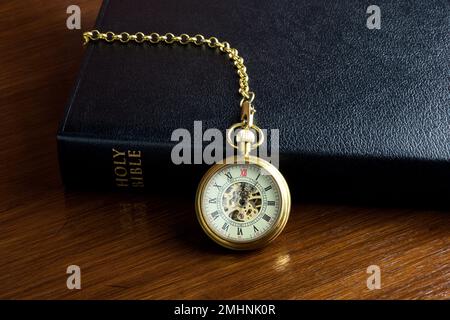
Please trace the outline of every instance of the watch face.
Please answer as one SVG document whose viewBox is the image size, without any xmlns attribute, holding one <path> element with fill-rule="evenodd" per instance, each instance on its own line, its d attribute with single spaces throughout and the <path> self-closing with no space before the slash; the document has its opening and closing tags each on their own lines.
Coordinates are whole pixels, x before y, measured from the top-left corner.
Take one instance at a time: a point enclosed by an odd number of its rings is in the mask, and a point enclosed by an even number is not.
<svg viewBox="0 0 450 320">
<path fill-rule="evenodd" d="M 255 243 L 276 233 L 283 228 L 286 218 L 286 205 L 283 205 L 284 198 L 279 183 L 273 175 L 260 165 L 255 163 L 235 163 L 220 166 L 212 171 L 204 180 L 197 200 L 199 207 L 198 214 L 205 231 L 216 240 L 222 240 L 229 246 L 239 248 L 239 244 Z"/>
</svg>

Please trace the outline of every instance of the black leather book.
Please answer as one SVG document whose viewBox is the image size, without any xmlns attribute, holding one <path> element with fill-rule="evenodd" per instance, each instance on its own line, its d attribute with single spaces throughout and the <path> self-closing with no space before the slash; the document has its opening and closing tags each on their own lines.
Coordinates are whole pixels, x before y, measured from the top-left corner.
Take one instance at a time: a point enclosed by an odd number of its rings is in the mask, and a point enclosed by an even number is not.
<svg viewBox="0 0 450 320">
<path fill-rule="evenodd" d="M 262 128 L 280 128 L 280 169 L 292 188 L 293 198 L 373 200 L 423 200 L 427 203 L 446 202 L 450 193 L 450 116 L 449 93 L 450 49 L 450 2 L 442 0 L 416 1 L 377 1 L 381 16 L 380 29 L 367 28 L 369 1 L 348 0 L 344 1 L 311 0 L 296 1 L 226 0 L 110 0 L 103 3 L 96 25 L 102 31 L 150 32 L 215 36 L 237 48 L 245 60 L 250 78 L 250 86 L 256 93 L 257 122 Z M 80 188 L 113 188 L 133 190 L 171 186 L 174 192 L 185 193 L 184 185 L 194 186 L 208 166 L 194 165 L 172 165 L 170 156 L 172 148 L 171 134 L 177 127 L 193 131 L 194 121 L 203 120 L 203 130 L 210 128 L 226 129 L 240 118 L 237 74 L 229 59 L 221 51 L 192 46 L 151 45 L 93 42 L 87 46 L 84 60 L 72 93 L 57 137 L 62 177 L 66 186 Z"/>
</svg>

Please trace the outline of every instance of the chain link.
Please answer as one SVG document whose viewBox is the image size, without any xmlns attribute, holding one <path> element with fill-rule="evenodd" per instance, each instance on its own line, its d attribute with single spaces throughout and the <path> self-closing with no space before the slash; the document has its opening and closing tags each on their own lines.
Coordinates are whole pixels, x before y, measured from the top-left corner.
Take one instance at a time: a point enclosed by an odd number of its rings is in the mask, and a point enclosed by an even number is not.
<svg viewBox="0 0 450 320">
<path fill-rule="evenodd" d="M 151 33 L 147 35 L 141 32 L 131 34 L 124 32 L 117 34 L 110 31 L 103 33 L 97 30 L 94 30 L 83 33 L 84 44 L 86 44 L 90 41 L 104 40 L 110 42 L 119 41 L 123 43 L 134 41 L 137 43 L 143 43 L 145 42 L 153 44 L 161 43 L 186 45 L 190 43 L 199 46 L 206 45 L 211 48 L 215 49 L 216 48 L 222 52 L 227 54 L 232 61 L 237 70 L 237 73 L 239 77 L 239 93 L 243 98 L 241 101 L 241 107 L 244 101 L 252 102 L 254 98 L 254 93 L 250 91 L 249 84 L 249 79 L 246 67 L 244 64 L 244 60 L 239 54 L 237 49 L 231 47 L 228 42 L 221 42 L 215 37 L 205 38 L 201 33 L 194 36 L 190 36 L 187 34 L 182 34 L 178 36 L 171 33 L 167 33 L 163 35 L 156 33 Z"/>
</svg>

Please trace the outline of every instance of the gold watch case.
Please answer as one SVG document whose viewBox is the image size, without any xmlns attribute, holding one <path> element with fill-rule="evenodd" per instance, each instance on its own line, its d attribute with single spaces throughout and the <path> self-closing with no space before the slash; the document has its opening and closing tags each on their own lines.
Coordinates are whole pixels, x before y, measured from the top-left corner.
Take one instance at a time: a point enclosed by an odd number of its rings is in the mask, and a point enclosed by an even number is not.
<svg viewBox="0 0 450 320">
<path fill-rule="evenodd" d="M 195 204 L 197 217 L 200 224 L 205 233 L 214 241 L 218 244 L 224 247 L 235 250 L 250 250 L 260 248 L 268 244 L 276 238 L 283 230 L 288 220 L 291 206 L 291 200 L 289 188 L 283 176 L 276 167 L 263 159 L 253 156 L 246 156 L 245 158 L 241 156 L 234 156 L 226 159 L 221 163 L 213 165 L 205 174 L 202 178 L 199 184 L 196 195 Z M 243 242 L 239 242 L 231 241 L 220 236 L 210 228 L 205 219 L 202 209 L 202 196 L 208 182 L 216 173 L 225 167 L 233 164 L 252 164 L 260 167 L 272 176 L 279 189 L 281 199 L 280 214 L 276 223 L 265 235 L 260 238 Z"/>
</svg>

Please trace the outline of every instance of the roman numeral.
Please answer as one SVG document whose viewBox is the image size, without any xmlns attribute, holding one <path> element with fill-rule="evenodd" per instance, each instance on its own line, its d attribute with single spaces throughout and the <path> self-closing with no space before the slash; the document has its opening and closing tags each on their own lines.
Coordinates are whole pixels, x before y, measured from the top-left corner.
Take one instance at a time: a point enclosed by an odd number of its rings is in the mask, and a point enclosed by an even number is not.
<svg viewBox="0 0 450 320">
<path fill-rule="evenodd" d="M 209 201 L 209 203 L 217 203 L 217 199 L 215 198 L 210 198 Z"/>
<path fill-rule="evenodd" d="M 259 172 L 255 180 L 257 181 L 259 178 L 261 174 Z"/>
<path fill-rule="evenodd" d="M 271 217 L 266 214 L 263 214 L 265 215 L 261 218 L 263 219 L 267 222 L 269 222 L 271 218 Z"/>
<path fill-rule="evenodd" d="M 240 173 L 241 177 L 246 177 L 247 175 L 247 168 L 241 168 L 241 169 Z"/>
<path fill-rule="evenodd" d="M 255 226 L 253 224 L 253 229 L 255 233 L 259 231 L 259 229 Z"/>
<path fill-rule="evenodd" d="M 273 188 L 272 187 L 272 185 L 271 187 L 270 185 L 263 190 L 268 191 Z"/>
<path fill-rule="evenodd" d="M 226 172 L 225 174 L 229 181 L 230 180 L 233 178 L 230 172 Z"/>
<path fill-rule="evenodd" d="M 219 217 L 219 212 L 217 211 L 215 211 L 211 213 L 212 218 L 215 220 Z"/>
<path fill-rule="evenodd" d="M 269 201 L 267 202 L 268 206 L 275 206 L 275 201 Z"/>
<path fill-rule="evenodd" d="M 228 231 L 229 227 L 229 224 L 225 222 L 223 226 L 222 227 L 222 228 L 224 231 Z"/>
<path fill-rule="evenodd" d="M 218 185 L 215 181 L 214 186 L 215 187 L 217 187 L 220 191 L 220 188 L 223 186 Z"/>
<path fill-rule="evenodd" d="M 243 235 L 243 231 L 242 228 L 238 227 L 237 229 L 237 233 L 238 237 L 240 234 L 242 236 Z"/>
</svg>

